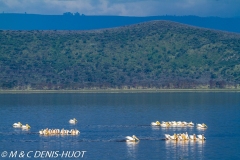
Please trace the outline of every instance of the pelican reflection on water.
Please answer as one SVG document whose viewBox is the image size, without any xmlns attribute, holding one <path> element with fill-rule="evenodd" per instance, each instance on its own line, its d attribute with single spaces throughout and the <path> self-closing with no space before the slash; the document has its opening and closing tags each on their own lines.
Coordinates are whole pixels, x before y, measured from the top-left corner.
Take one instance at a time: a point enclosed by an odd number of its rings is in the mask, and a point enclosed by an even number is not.
<svg viewBox="0 0 240 160">
<path fill-rule="evenodd" d="M 128 156 L 133 158 L 136 159 L 138 145 L 140 141 L 126 141 L 127 150 L 128 154 Z"/>
</svg>

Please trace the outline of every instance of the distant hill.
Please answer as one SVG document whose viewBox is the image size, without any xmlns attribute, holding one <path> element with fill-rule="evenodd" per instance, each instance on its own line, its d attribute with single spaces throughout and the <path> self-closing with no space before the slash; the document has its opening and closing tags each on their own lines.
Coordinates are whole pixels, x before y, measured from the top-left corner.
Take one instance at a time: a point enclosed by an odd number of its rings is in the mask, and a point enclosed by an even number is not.
<svg viewBox="0 0 240 160">
<path fill-rule="evenodd" d="M 63 15 L 45 15 L 23 14 L 18 14 L 2 13 L 0 16 L 0 29 L 5 30 L 88 30 L 108 28 L 118 27 L 128 25 L 155 20 L 167 20 L 186 24 L 200 27 L 226 31 L 240 33 L 240 18 L 230 18 L 208 17 L 186 16 L 161 16 L 143 17 L 109 16 L 88 16 L 77 14 L 74 15 L 70 13 L 66 13 Z"/>
<path fill-rule="evenodd" d="M 240 35 L 231 33 L 199 28 L 168 21 L 152 21 L 118 28 L 89 31 L 13 31 L 5 30 L 0 32 L 0 89 L 67 89 L 98 88 L 196 88 L 216 88 L 239 87 L 240 81 Z"/>
</svg>

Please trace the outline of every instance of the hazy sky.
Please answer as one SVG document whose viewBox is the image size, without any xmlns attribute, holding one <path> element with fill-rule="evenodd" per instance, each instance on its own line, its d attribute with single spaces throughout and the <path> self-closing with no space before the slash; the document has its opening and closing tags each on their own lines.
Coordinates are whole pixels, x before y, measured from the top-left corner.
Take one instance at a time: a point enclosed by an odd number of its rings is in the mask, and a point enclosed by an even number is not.
<svg viewBox="0 0 240 160">
<path fill-rule="evenodd" d="M 23 13 L 25 12 L 31 14 L 46 14 L 50 15 L 54 14 L 58 14 L 60 15 L 66 12 L 73 12 L 71 13 L 79 12 L 80 14 L 91 15 L 110 15 L 133 16 L 145 16 L 168 15 L 193 15 L 205 17 L 206 16 L 231 17 L 240 17 L 240 0 L 0 0 L 0 12 L 9 13 Z"/>
</svg>

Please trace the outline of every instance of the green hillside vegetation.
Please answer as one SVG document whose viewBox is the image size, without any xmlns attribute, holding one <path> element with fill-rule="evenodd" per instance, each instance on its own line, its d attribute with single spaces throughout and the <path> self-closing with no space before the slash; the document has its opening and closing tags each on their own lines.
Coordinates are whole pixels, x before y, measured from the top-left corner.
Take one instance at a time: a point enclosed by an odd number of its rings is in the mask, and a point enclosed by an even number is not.
<svg viewBox="0 0 240 160">
<path fill-rule="evenodd" d="M 0 31 L 0 89 L 52 89 L 54 90 L 65 89 L 120 88 L 212 88 L 226 88 L 233 87 L 238 88 L 240 83 L 240 35 L 236 34 L 194 27 L 167 21 L 153 21 L 139 24 L 117 28 L 91 31 L 14 31 L 4 30 Z"/>
</svg>

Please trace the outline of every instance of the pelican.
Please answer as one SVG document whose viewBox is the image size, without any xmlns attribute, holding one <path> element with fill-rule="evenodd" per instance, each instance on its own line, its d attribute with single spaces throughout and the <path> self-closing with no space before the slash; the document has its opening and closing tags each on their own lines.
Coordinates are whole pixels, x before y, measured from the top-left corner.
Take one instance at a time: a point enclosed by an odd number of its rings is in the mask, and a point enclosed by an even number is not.
<svg viewBox="0 0 240 160">
<path fill-rule="evenodd" d="M 43 133 L 45 134 L 43 135 L 49 135 L 50 133 L 48 128 L 44 129 Z"/>
<path fill-rule="evenodd" d="M 184 140 L 184 139 L 181 134 L 178 134 L 177 136 L 177 140 Z"/>
<path fill-rule="evenodd" d="M 69 133 L 72 135 L 78 135 L 80 133 L 79 130 L 75 129 L 71 129 Z"/>
<path fill-rule="evenodd" d="M 184 121 L 182 123 L 183 127 L 184 126 L 188 125 L 188 123 Z"/>
<path fill-rule="evenodd" d="M 169 127 L 170 126 L 169 122 L 165 122 L 161 124 L 161 127 Z"/>
<path fill-rule="evenodd" d="M 194 123 L 192 122 L 187 123 L 188 126 L 194 126 Z"/>
<path fill-rule="evenodd" d="M 40 136 L 41 135 L 44 135 L 44 130 L 43 129 L 39 131 Z"/>
<path fill-rule="evenodd" d="M 176 122 L 177 126 L 182 126 L 182 122 L 181 121 L 177 121 L 179 122 Z"/>
<path fill-rule="evenodd" d="M 172 121 L 171 124 L 173 126 L 177 126 L 177 122 L 176 121 Z"/>
<path fill-rule="evenodd" d="M 78 121 L 74 118 L 72 119 L 71 120 L 70 118 L 69 123 L 74 124 Z"/>
<path fill-rule="evenodd" d="M 132 137 L 128 136 L 124 137 L 127 139 L 126 142 L 133 142 L 140 141 L 134 134 Z"/>
<path fill-rule="evenodd" d="M 160 126 L 161 125 L 159 121 L 155 121 L 157 122 L 151 122 L 151 125 L 154 126 Z"/>
<path fill-rule="evenodd" d="M 165 139 L 167 140 L 171 139 L 170 135 L 169 134 L 165 134 Z"/>
<path fill-rule="evenodd" d="M 206 139 L 203 134 L 201 135 L 197 135 L 198 139 L 201 140 L 206 140 Z"/>
<path fill-rule="evenodd" d="M 197 140 L 197 138 L 195 134 L 189 136 L 191 140 Z"/>
<path fill-rule="evenodd" d="M 187 131 L 186 134 L 182 133 L 184 134 L 180 134 L 180 138 L 181 136 L 180 140 L 188 140 L 189 138 Z"/>
<path fill-rule="evenodd" d="M 80 131 L 76 129 L 75 130 L 75 135 L 81 134 L 80 133 Z"/>
<path fill-rule="evenodd" d="M 207 128 L 207 125 L 203 123 L 201 124 L 197 124 L 197 128 Z"/>
<path fill-rule="evenodd" d="M 60 132 L 60 134 L 62 134 L 63 135 L 65 130 L 64 129 L 63 127 Z"/>
<path fill-rule="evenodd" d="M 30 129 L 31 128 L 27 123 L 26 125 L 22 125 L 22 129 Z"/>
<path fill-rule="evenodd" d="M 185 135 L 184 133 L 185 137 L 185 140 L 188 140 L 189 138 L 187 131 Z"/>
<path fill-rule="evenodd" d="M 15 128 L 21 128 L 22 126 L 21 122 L 17 122 L 19 123 L 14 123 L 13 126 Z"/>
<path fill-rule="evenodd" d="M 177 134 L 176 136 L 175 132 L 173 136 L 169 136 L 171 140 L 177 140 Z"/>
</svg>

